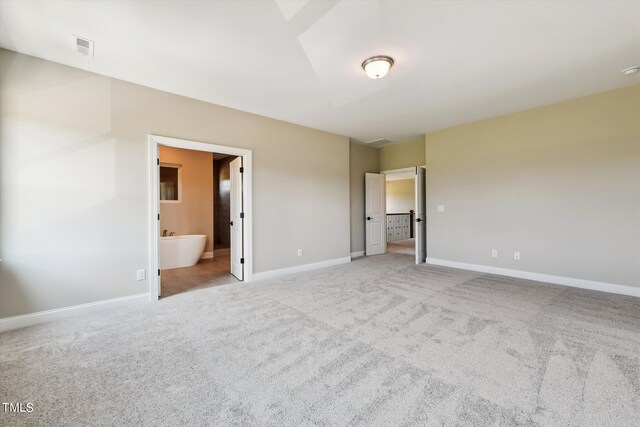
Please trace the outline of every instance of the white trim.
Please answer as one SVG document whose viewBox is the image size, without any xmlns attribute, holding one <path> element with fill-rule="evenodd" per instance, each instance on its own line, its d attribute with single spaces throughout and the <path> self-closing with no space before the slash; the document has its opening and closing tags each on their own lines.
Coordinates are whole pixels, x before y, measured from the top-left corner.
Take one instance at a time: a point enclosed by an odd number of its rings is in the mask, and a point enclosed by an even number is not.
<svg viewBox="0 0 640 427">
<path fill-rule="evenodd" d="M 401 173 L 414 172 L 416 171 L 416 167 L 421 167 L 426 168 L 426 166 L 424 165 L 416 165 L 416 166 L 404 168 L 388 170 L 380 171 L 381 174 L 392 174 Z"/>
<path fill-rule="evenodd" d="M 11 330 L 47 322 L 73 317 L 79 315 L 97 312 L 107 309 L 111 310 L 122 307 L 145 303 L 149 303 L 149 293 L 145 293 L 77 305 L 62 308 L 43 311 L 0 319 L 0 332 Z"/>
<path fill-rule="evenodd" d="M 365 256 L 365 252 L 364 250 L 362 251 L 351 252 L 350 256 L 353 258 L 361 257 Z"/>
<path fill-rule="evenodd" d="M 193 150 L 240 156 L 251 155 L 252 151 L 253 150 L 213 144 L 206 142 L 201 142 L 176 138 L 153 135 L 149 135 L 149 138 L 152 139 L 160 145 L 168 146 Z"/>
<path fill-rule="evenodd" d="M 253 280 L 262 280 L 290 274 L 308 271 L 333 266 L 349 263 L 351 262 L 351 257 L 343 257 L 330 260 L 307 264 L 306 264 L 280 269 L 257 273 L 253 275 Z"/>
<path fill-rule="evenodd" d="M 203 252 L 201 256 L 200 255 L 200 259 L 209 259 L 214 258 L 214 252 L 212 251 L 208 251 L 210 252 Z"/>
<path fill-rule="evenodd" d="M 433 258 L 427 258 L 426 263 L 432 265 L 444 266 L 449 267 L 480 272 L 524 279 L 579 288 L 631 296 L 640 297 L 640 288 L 630 286 L 607 283 L 567 277 L 544 274 L 503 268 L 481 265 L 460 262 Z"/>
<path fill-rule="evenodd" d="M 149 258 L 148 262 L 149 268 L 149 292 L 151 301 L 158 301 L 160 292 L 160 286 L 158 280 L 158 273 L 160 269 L 159 262 L 159 249 L 160 221 L 156 219 L 160 211 L 159 190 L 158 186 L 159 182 L 159 171 L 157 167 L 157 162 L 159 158 L 159 146 L 149 135 L 148 139 L 149 145 L 149 159 L 148 163 L 149 167 L 148 176 L 149 176 L 148 189 L 149 210 L 148 214 L 149 222 L 149 234 L 148 238 L 149 246 Z"/>
<path fill-rule="evenodd" d="M 159 159 L 159 145 L 215 153 L 242 156 L 244 172 L 243 180 L 244 214 L 244 226 L 243 241 L 245 262 L 244 267 L 244 282 L 249 282 L 253 280 L 252 197 L 252 150 L 189 140 L 153 135 L 148 135 L 149 153 L 149 195 L 149 259 L 150 271 L 149 294 L 152 301 L 157 301 L 159 292 L 159 281 L 156 273 L 159 267 L 159 254 L 158 250 L 159 240 L 159 222 L 156 218 L 159 213 L 158 176 L 157 159 Z"/>
</svg>

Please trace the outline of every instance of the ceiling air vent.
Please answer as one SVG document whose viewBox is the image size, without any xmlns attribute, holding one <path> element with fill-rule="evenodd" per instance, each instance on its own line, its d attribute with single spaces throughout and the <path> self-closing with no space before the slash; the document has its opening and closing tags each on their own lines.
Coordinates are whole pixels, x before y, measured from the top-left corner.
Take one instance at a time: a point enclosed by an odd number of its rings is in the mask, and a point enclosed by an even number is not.
<svg viewBox="0 0 640 427">
<path fill-rule="evenodd" d="M 74 45 L 77 52 L 84 56 L 89 57 L 93 57 L 94 53 L 94 42 L 85 38 L 80 37 L 73 34 Z"/>
<path fill-rule="evenodd" d="M 376 148 L 390 144 L 392 141 L 388 139 L 375 139 L 377 140 L 373 140 L 365 142 L 366 145 L 369 146 L 376 147 Z"/>
</svg>

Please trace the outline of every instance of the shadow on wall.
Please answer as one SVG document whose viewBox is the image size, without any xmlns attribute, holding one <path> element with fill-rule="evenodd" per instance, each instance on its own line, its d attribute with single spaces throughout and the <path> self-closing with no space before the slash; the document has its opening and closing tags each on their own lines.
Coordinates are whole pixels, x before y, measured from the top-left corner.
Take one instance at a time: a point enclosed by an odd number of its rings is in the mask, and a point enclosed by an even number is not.
<svg viewBox="0 0 640 427">
<path fill-rule="evenodd" d="M 132 182 L 140 182 L 143 191 L 146 170 L 134 170 L 123 173 L 123 164 L 144 157 L 144 153 L 133 153 L 131 148 L 118 143 L 112 131 L 112 86 L 109 78 L 77 70 L 61 74 L 39 72 L 40 60 L 2 50 L 0 59 L 2 133 L 0 143 L 0 254 L 0 318 L 143 292 L 146 288 L 146 281 L 128 281 L 130 272 L 145 265 L 145 256 L 131 256 L 131 251 L 144 250 L 144 245 L 131 245 L 132 241 L 144 242 L 145 228 L 130 221 L 120 221 L 131 212 Z M 66 106 L 60 109 L 61 98 Z"/>
<path fill-rule="evenodd" d="M 2 293 L 3 299 L 10 301 L 16 305 L 16 310 L 20 310 L 22 311 L 29 310 L 31 307 L 29 303 L 29 296 L 25 295 L 23 283 L 20 280 L 14 273 L 10 265 L 5 261 L 0 262 L 0 285 L 2 288 Z M 0 307 L 0 319 L 4 317 L 8 317 L 7 313 L 3 312 L 7 309 Z M 0 251 L 4 252 L 0 245 Z"/>
</svg>

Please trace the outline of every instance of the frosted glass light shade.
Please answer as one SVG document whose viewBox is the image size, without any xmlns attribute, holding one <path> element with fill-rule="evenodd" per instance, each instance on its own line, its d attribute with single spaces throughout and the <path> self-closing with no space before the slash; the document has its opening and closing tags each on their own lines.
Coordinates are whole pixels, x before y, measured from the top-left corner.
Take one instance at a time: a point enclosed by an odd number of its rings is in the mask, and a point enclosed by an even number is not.
<svg viewBox="0 0 640 427">
<path fill-rule="evenodd" d="M 365 60 L 362 64 L 362 67 L 368 76 L 373 79 L 378 79 L 383 77 L 387 74 L 394 63 L 393 58 L 386 56 L 375 56 Z"/>
</svg>

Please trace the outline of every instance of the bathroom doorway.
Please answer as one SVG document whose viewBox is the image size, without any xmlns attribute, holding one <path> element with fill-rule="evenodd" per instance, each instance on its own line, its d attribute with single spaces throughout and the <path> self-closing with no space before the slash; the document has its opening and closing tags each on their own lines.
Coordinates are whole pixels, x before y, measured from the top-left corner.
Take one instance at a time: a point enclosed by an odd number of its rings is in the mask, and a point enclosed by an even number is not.
<svg viewBox="0 0 640 427">
<path fill-rule="evenodd" d="M 151 275 L 150 286 L 151 299 L 157 299 L 196 289 L 251 280 L 252 273 L 251 246 L 251 150 L 151 135 L 149 139 L 151 171 L 150 176 L 150 264 L 155 274 Z"/>
</svg>

